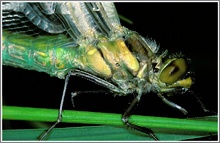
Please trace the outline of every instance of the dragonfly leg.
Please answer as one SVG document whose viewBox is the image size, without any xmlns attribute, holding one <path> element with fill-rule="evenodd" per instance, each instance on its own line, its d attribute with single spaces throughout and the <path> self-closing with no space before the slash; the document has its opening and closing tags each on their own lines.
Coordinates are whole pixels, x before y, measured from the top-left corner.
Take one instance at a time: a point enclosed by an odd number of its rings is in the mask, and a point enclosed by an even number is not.
<svg viewBox="0 0 220 143">
<path fill-rule="evenodd" d="M 172 102 L 167 99 L 160 93 L 156 94 L 161 98 L 162 101 L 171 107 L 180 111 L 185 115 L 189 114 L 188 113 L 187 110 L 180 106 Z"/>
<path fill-rule="evenodd" d="M 65 96 L 66 95 L 66 91 L 69 79 L 72 74 L 73 76 L 72 71 L 70 71 L 66 77 L 65 80 L 63 92 L 62 96 L 59 110 L 58 115 L 57 121 L 47 130 L 40 136 L 39 140 L 44 140 L 45 138 L 52 130 L 57 124 L 61 122 L 62 118 L 63 105 Z"/>
<path fill-rule="evenodd" d="M 197 101 L 202 109 L 205 113 L 216 114 L 216 112 L 208 110 L 206 107 L 197 95 L 192 91 L 187 91 L 190 93 L 194 96 Z"/>
<path fill-rule="evenodd" d="M 154 134 L 152 130 L 147 128 L 138 126 L 129 122 L 129 118 L 131 115 L 131 111 L 134 106 L 138 103 L 140 99 L 139 97 L 135 97 L 130 105 L 126 111 L 123 115 L 122 118 L 123 123 L 129 127 L 131 127 L 131 128 L 147 134 L 152 138 L 157 141 L 158 140 L 159 140 Z"/>
<path fill-rule="evenodd" d="M 74 98 L 78 95 L 77 92 L 71 92 L 71 102 L 73 107 L 75 107 Z"/>
</svg>

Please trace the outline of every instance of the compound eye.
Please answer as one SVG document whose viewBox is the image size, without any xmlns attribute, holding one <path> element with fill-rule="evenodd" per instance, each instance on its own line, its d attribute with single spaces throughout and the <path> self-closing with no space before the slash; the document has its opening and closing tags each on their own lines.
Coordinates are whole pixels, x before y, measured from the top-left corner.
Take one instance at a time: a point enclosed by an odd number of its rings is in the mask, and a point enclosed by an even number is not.
<svg viewBox="0 0 220 143">
<path fill-rule="evenodd" d="M 162 71 L 159 78 L 162 82 L 169 84 L 171 84 L 177 81 L 186 73 L 187 69 L 187 65 L 186 60 L 182 58 L 179 58 L 175 60 L 168 64 Z"/>
</svg>

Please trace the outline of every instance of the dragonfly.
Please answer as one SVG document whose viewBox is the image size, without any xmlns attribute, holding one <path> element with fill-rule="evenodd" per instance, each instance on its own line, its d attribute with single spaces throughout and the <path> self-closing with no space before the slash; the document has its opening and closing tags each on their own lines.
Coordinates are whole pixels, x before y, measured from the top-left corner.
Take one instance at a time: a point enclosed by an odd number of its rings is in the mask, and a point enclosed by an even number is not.
<svg viewBox="0 0 220 143">
<path fill-rule="evenodd" d="M 113 93 L 121 96 L 125 96 L 129 94 L 134 94 L 135 96 L 129 107 L 123 115 L 122 120 L 125 125 L 145 133 L 156 140 L 159 140 L 150 129 L 140 127 L 129 122 L 130 113 L 133 107 L 141 100 L 141 96 L 150 92 L 154 92 L 163 102 L 185 114 L 189 113 L 184 108 L 167 99 L 165 95 L 171 96 L 176 93 L 183 93 L 189 90 L 193 83 L 193 78 L 189 66 L 189 59 L 181 54 L 170 54 L 166 51 L 159 53 L 159 47 L 154 40 L 145 38 L 136 32 L 128 29 L 120 24 L 119 18 L 113 3 L 91 3 L 69 2 L 25 3 L 27 2 L 5 2 L 3 5 L 3 38 L 2 49 L 3 65 L 16 67 L 43 72 L 48 74 L 65 80 L 63 92 L 57 121 L 40 139 L 44 139 L 47 134 L 62 120 L 62 112 L 66 90 L 70 76 L 80 76 L 107 88 Z"/>
</svg>

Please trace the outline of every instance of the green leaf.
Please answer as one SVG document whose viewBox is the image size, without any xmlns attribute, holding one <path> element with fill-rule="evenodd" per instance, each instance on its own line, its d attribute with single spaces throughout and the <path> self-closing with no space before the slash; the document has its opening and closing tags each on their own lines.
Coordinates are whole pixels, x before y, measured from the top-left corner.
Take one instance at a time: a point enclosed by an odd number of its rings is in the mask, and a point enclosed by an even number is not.
<svg viewBox="0 0 220 143">
<path fill-rule="evenodd" d="M 49 140 L 114 140 L 153 140 L 142 133 L 137 132 L 133 130 L 127 130 L 125 126 L 121 123 L 121 114 L 106 113 L 65 110 L 64 109 L 62 122 L 71 123 L 80 123 L 87 124 L 106 125 L 104 126 L 93 126 L 65 128 L 59 129 L 54 129 L 48 139 Z M 130 119 L 132 123 L 135 123 L 143 127 L 151 128 L 155 133 L 157 137 L 161 140 L 183 140 L 197 138 L 204 136 L 212 135 L 216 135 L 218 131 L 217 116 L 211 117 L 207 117 L 192 119 L 179 119 L 173 118 L 155 117 L 147 116 L 133 115 Z M 14 120 L 37 121 L 54 122 L 57 118 L 58 110 L 52 109 L 30 108 L 25 107 L 3 106 L 3 110 L 2 114 L 4 120 Z M 25 130 L 3 130 L 3 140 L 36 140 L 39 135 L 46 129 L 34 129 L 32 130 L 29 129 Z"/>
<path fill-rule="evenodd" d="M 139 135 L 134 132 L 122 127 L 106 126 L 88 126 L 86 127 L 80 127 L 60 128 L 55 128 L 47 140 L 55 140 L 59 141 L 64 140 L 68 141 L 66 140 L 72 141 L 70 140 L 81 141 L 110 141 L 108 140 L 114 141 L 121 140 L 125 140 L 129 141 L 130 140 L 154 140 L 150 138 L 143 135 Z M 29 140 L 37 140 L 37 139 L 42 132 L 46 129 L 21 129 L 19 130 L 4 130 L 3 133 L 3 140 L 6 141 L 10 141 Z M 161 139 L 159 140 L 170 140 L 168 141 L 177 140 L 183 140 L 202 137 L 201 135 L 180 134 L 176 134 L 176 133 L 171 134 L 164 132 L 160 132 L 155 134 Z"/>
</svg>

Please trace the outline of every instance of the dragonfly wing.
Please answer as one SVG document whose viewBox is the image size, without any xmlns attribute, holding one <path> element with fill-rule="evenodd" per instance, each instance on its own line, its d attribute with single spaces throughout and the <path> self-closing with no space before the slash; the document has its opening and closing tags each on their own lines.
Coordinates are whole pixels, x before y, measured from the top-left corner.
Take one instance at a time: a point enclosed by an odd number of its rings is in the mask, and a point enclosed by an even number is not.
<svg viewBox="0 0 220 143">
<path fill-rule="evenodd" d="M 85 39 L 89 42 L 97 40 L 100 36 L 101 35 L 110 38 L 112 38 L 113 33 L 115 33 L 119 29 L 116 27 L 120 27 L 120 21 L 114 5 L 115 4 L 107 2 L 109 3 L 103 2 L 104 3 L 91 2 L 93 3 L 85 2 L 69 2 L 63 3 L 59 3 L 58 10 L 61 15 L 61 19 L 65 22 L 68 28 L 68 33 L 73 37 L 75 37 L 82 38 L 77 40 L 81 42 L 81 39 Z"/>
<path fill-rule="evenodd" d="M 106 3 L 108 2 L 103 2 L 102 1 L 101 6 L 99 2 L 98 4 L 100 5 L 99 7 L 100 10 L 103 15 L 107 21 L 107 22 L 109 26 L 110 28 L 111 26 L 109 25 L 121 25 L 120 22 L 118 15 L 118 14 L 114 5 L 114 3 L 108 3 L 110 2 Z M 103 7 L 104 11 L 103 11 L 101 7 Z"/>
<path fill-rule="evenodd" d="M 44 3 L 37 3 L 17 2 L 6 2 L 2 3 L 2 22 L 4 31 L 7 30 L 17 34 L 17 38 L 25 38 L 24 36 L 30 37 L 43 36 L 48 36 L 47 39 L 51 39 L 52 41 L 56 41 L 57 45 L 62 45 L 62 47 L 75 47 L 79 44 L 76 43 L 76 39 L 71 38 L 67 32 L 65 25 L 63 24 L 64 22 L 60 19 L 59 15 L 56 11 L 57 3 L 52 2 Z M 58 38 L 59 39 L 55 40 L 53 35 L 59 35 L 57 34 L 64 35 L 60 37 L 65 37 L 65 39 L 69 39 L 67 43 L 63 44 L 62 39 Z M 18 34 L 22 34 L 20 37 Z"/>
<path fill-rule="evenodd" d="M 100 35 L 110 38 L 117 39 L 119 35 L 120 27 L 121 27 L 119 18 L 115 7 L 113 3 L 108 2 L 104 2 L 100 3 L 96 2 L 88 3 L 90 2 L 56 2 L 38 3 L 16 2 L 4 2 L 2 6 L 3 12 L 3 16 L 2 20 L 4 29 L 13 30 L 17 30 L 34 31 L 29 26 L 31 25 L 27 22 L 30 22 L 42 30 L 48 33 L 53 34 L 57 34 L 65 32 L 71 37 L 73 42 L 79 43 L 83 43 L 82 39 L 86 39 L 90 43 L 97 40 Z M 116 37 L 113 35 L 117 35 Z"/>
<path fill-rule="evenodd" d="M 60 21 L 57 17 L 54 12 L 55 3 L 36 3 L 16 2 L 10 2 L 8 3 L 3 3 L 2 7 L 3 9 L 3 19 L 2 19 L 4 26 L 10 25 L 11 24 L 15 24 L 13 20 L 17 19 L 17 22 L 20 21 L 20 23 L 23 23 L 22 19 L 18 19 L 18 16 L 16 15 L 22 15 L 22 14 L 28 18 L 32 23 L 41 29 L 47 32 L 52 34 L 57 33 L 61 33 L 65 31 L 65 29 Z"/>
</svg>

